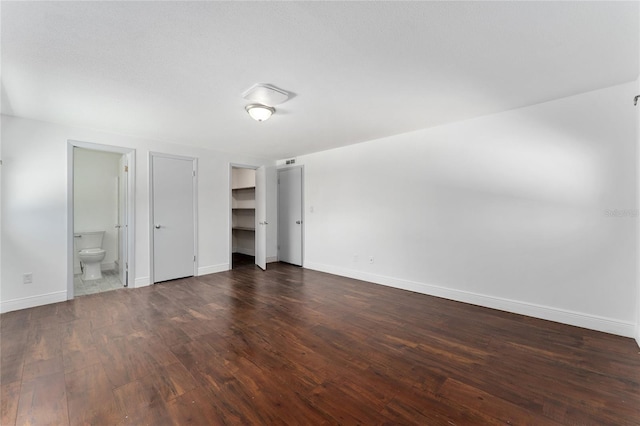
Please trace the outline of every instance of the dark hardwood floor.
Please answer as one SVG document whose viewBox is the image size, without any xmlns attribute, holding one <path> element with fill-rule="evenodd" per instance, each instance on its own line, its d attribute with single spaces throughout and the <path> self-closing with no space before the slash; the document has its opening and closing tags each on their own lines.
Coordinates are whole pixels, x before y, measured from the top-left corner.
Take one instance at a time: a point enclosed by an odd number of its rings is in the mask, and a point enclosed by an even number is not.
<svg viewBox="0 0 640 426">
<path fill-rule="evenodd" d="M 343 278 L 281 264 L 270 264 L 267 273 L 250 266 L 222 273 L 168 282 L 140 289 L 125 289 L 80 297 L 75 300 L 1 315 L 1 424 L 185 425 L 232 424 L 401 424 L 446 425 L 497 424 L 640 425 L 640 351 L 633 340 Z"/>
</svg>

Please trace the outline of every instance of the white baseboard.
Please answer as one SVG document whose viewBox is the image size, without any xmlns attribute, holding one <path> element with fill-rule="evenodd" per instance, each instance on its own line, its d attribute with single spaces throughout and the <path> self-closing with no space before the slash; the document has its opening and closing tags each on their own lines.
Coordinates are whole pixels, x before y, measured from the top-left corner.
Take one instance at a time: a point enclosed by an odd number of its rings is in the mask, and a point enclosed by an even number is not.
<svg viewBox="0 0 640 426">
<path fill-rule="evenodd" d="M 212 265 L 201 267 L 198 268 L 198 276 L 200 276 L 215 273 L 226 271 L 228 271 L 230 268 L 228 263 L 223 263 L 225 264 Z"/>
<path fill-rule="evenodd" d="M 66 301 L 67 299 L 67 291 L 66 290 L 40 295 L 32 296 L 3 301 L 0 304 L 0 313 L 9 312 L 44 305 Z"/>
<path fill-rule="evenodd" d="M 271 263 L 278 262 L 278 258 L 277 256 L 273 256 L 271 257 L 267 257 L 266 260 L 267 263 Z"/>
<path fill-rule="evenodd" d="M 327 265 L 310 262 L 305 262 L 304 267 L 310 269 L 378 284 L 462 302 L 547 320 L 628 337 L 636 337 L 636 326 L 631 322 L 627 322 L 614 319 L 524 302 L 460 290 L 437 285 L 421 283 L 402 279 L 374 274 Z"/>
<path fill-rule="evenodd" d="M 143 287 L 148 286 L 151 284 L 149 275 L 145 277 L 143 277 L 135 278 L 134 283 L 135 288 Z"/>
</svg>

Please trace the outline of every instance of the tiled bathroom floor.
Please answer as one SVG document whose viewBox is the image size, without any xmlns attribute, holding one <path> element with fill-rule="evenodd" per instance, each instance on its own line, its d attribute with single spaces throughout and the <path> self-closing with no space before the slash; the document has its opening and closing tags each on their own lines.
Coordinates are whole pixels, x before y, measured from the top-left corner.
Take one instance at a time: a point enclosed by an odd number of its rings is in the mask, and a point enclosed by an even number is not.
<svg viewBox="0 0 640 426">
<path fill-rule="evenodd" d="M 109 270 L 105 271 L 102 271 L 102 279 L 83 281 L 80 274 L 78 275 L 74 275 L 74 296 L 79 296 L 104 292 L 122 288 L 123 286 L 119 279 L 118 274 L 116 270 Z"/>
</svg>

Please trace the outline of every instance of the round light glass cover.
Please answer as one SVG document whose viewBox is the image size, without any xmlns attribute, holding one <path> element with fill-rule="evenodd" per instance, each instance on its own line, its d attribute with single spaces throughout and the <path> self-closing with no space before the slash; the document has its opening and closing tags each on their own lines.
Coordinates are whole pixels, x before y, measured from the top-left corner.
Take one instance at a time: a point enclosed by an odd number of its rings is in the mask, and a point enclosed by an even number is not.
<svg viewBox="0 0 640 426">
<path fill-rule="evenodd" d="M 245 108 L 249 115 L 255 120 L 260 122 L 269 119 L 274 112 L 275 112 L 275 108 L 264 105 L 258 104 L 252 104 L 245 107 Z"/>
</svg>

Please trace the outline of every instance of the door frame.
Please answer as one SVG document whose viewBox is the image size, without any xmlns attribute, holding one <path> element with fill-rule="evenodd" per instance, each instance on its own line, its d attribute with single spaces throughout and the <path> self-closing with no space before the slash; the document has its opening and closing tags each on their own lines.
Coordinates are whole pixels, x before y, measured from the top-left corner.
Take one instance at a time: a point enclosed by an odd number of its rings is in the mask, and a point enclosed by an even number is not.
<svg viewBox="0 0 640 426">
<path fill-rule="evenodd" d="M 278 222 L 277 236 L 277 251 L 278 261 L 280 261 L 279 255 L 280 249 L 280 235 L 279 218 L 280 186 L 279 181 L 280 177 L 279 174 L 281 170 L 300 169 L 301 173 L 301 219 L 302 223 L 301 234 L 301 267 L 304 267 L 305 253 L 305 230 L 306 226 L 305 197 L 305 173 L 304 164 L 299 165 L 290 165 L 278 167 L 276 171 L 277 184 L 276 199 L 276 204 L 278 207 L 278 217 L 277 224 Z"/>
<path fill-rule="evenodd" d="M 194 254 L 196 258 L 193 264 L 193 276 L 198 276 L 198 266 L 199 262 L 198 243 L 198 194 L 197 190 L 198 186 L 198 158 L 150 151 L 148 156 L 149 166 L 149 173 L 148 177 L 149 187 L 149 244 L 149 264 L 150 268 L 149 273 L 149 281 L 151 285 L 155 284 L 154 271 L 154 203 L 153 194 L 153 158 L 158 157 L 174 159 L 187 160 L 192 161 L 194 174 L 192 182 L 194 231 Z"/>
<path fill-rule="evenodd" d="M 233 182 L 232 173 L 233 168 L 239 168 L 256 170 L 261 166 L 235 163 L 229 163 L 228 178 L 228 189 L 229 193 L 228 200 L 228 224 L 227 228 L 228 232 L 228 251 L 229 255 L 228 266 L 227 270 L 232 270 L 233 254 L 233 232 L 232 228 L 233 216 L 233 190 L 232 186 Z M 256 251 L 255 247 L 256 239 L 254 235 L 254 258 Z M 257 230 L 258 218 L 255 216 L 255 225 Z"/>
<path fill-rule="evenodd" d="M 74 147 L 82 148 L 125 155 L 129 166 L 127 174 L 127 225 L 128 229 L 127 236 L 127 267 L 128 271 L 127 278 L 127 283 L 121 283 L 126 287 L 131 288 L 135 287 L 135 193 L 136 149 L 74 140 L 67 140 L 67 300 L 72 300 L 74 296 L 74 186 Z"/>
</svg>

